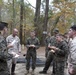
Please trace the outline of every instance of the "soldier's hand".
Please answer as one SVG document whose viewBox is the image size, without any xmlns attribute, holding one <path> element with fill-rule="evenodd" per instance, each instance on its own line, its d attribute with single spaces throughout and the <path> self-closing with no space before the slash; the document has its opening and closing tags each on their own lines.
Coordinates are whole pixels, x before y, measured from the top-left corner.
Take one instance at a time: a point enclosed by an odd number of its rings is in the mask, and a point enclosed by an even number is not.
<svg viewBox="0 0 76 75">
<path fill-rule="evenodd" d="M 55 51 L 59 49 L 60 48 L 58 48 L 54 46 L 49 47 Z"/>
<path fill-rule="evenodd" d="M 35 47 L 35 45 L 30 45 L 31 47 Z"/>
<path fill-rule="evenodd" d="M 50 46 L 51 49 L 56 50 L 56 47 L 54 46 Z"/>
<path fill-rule="evenodd" d="M 50 50 L 50 52 L 55 53 L 55 51 L 54 50 Z"/>
</svg>

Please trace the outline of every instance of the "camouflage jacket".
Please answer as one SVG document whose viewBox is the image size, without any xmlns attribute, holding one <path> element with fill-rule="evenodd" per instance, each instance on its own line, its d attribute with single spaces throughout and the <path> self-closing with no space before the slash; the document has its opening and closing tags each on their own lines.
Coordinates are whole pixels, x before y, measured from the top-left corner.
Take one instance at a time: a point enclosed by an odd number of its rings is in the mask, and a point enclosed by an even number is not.
<svg viewBox="0 0 76 75">
<path fill-rule="evenodd" d="M 6 50 L 7 46 L 7 44 L 5 39 L 1 34 L 0 37 L 0 52 L 4 52 L 2 51 Z"/>
<path fill-rule="evenodd" d="M 54 36 L 52 36 L 50 40 L 50 44 L 49 42 L 50 46 L 56 46 L 57 44 L 56 37 Z"/>
<path fill-rule="evenodd" d="M 4 62 L 9 59 L 12 58 L 12 55 L 8 54 L 7 48 L 7 44 L 5 39 L 1 34 L 0 37 L 0 61 Z"/>
<path fill-rule="evenodd" d="M 60 49 L 58 50 L 57 50 L 55 54 L 56 58 L 60 59 L 60 57 L 62 61 L 62 59 L 61 56 L 62 58 L 63 56 L 63 61 L 67 55 L 68 51 L 68 44 L 64 41 L 63 41 L 59 43 L 57 43 L 56 38 L 54 36 L 51 38 L 50 45 L 50 46 L 54 46 Z"/>
<path fill-rule="evenodd" d="M 65 57 L 67 55 L 68 49 L 68 45 L 65 41 L 61 41 L 58 45 L 57 43 L 58 46 L 56 47 L 60 49 L 56 51 L 57 56 L 60 57 Z"/>
<path fill-rule="evenodd" d="M 29 48 L 29 45 L 35 45 L 35 49 L 34 47 L 35 50 L 39 48 L 40 44 L 39 39 L 35 37 L 33 40 L 30 36 L 29 39 L 28 37 L 25 44 L 28 50 L 33 48 Z"/>
</svg>

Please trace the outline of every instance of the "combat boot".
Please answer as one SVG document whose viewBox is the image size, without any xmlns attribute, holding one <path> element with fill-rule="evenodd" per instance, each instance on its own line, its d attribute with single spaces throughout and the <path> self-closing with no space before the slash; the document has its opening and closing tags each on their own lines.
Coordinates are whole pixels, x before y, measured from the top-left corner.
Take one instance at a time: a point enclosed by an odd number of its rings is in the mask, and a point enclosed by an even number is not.
<svg viewBox="0 0 76 75">
<path fill-rule="evenodd" d="M 47 74 L 47 72 L 45 71 L 40 71 L 39 74 Z"/>
<path fill-rule="evenodd" d="M 14 70 L 15 72 L 15 64 L 12 64 L 11 73 L 11 75 L 15 75 Z"/>
</svg>

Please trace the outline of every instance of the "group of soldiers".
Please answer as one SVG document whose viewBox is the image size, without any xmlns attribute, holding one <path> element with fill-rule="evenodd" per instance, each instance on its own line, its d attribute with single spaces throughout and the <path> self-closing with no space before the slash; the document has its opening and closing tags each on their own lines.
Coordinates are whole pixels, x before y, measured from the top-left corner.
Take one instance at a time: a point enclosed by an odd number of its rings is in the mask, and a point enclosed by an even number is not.
<svg viewBox="0 0 76 75">
<path fill-rule="evenodd" d="M 38 72 L 41 74 L 46 74 L 48 69 L 49 69 L 51 62 L 53 65 L 53 70 L 52 75 L 64 75 L 64 71 L 65 63 L 67 61 L 65 61 L 68 50 L 68 45 L 65 40 L 64 35 L 60 34 L 58 29 L 55 29 L 53 33 L 55 34 L 52 36 L 49 35 L 49 34 L 48 32 L 48 37 L 47 35 L 45 42 L 46 42 L 46 48 L 45 50 L 46 52 L 45 51 L 46 55 L 45 53 L 46 57 L 45 68 L 44 66 L 43 71 Z"/>
<path fill-rule="evenodd" d="M 54 33 L 52 37 L 50 34 L 50 32 L 48 33 L 46 38 L 45 41 L 45 55 L 46 59 L 45 64 L 43 70 L 38 73 L 43 74 L 47 74 L 47 70 L 49 69 L 51 62 L 53 65 L 53 70 L 52 75 L 65 75 L 64 72 L 65 63 L 67 60 L 68 55 L 71 54 L 69 55 L 73 54 L 72 55 L 71 57 L 70 55 L 70 59 L 73 61 L 70 61 L 71 65 L 70 66 L 72 65 L 74 67 L 70 67 L 72 68 L 71 73 L 69 69 L 69 73 L 70 75 L 74 75 L 76 74 L 75 70 L 76 72 L 76 66 L 74 61 L 76 61 L 75 59 L 75 55 L 76 55 L 74 51 L 75 51 L 76 47 L 73 50 L 73 47 L 76 46 L 75 39 L 72 43 L 74 43 L 74 46 L 73 44 L 70 46 L 69 47 L 70 40 L 69 38 L 70 36 L 70 38 L 74 39 L 72 38 L 76 36 L 76 25 L 75 25 L 70 28 L 72 30 L 70 31 L 69 32 L 69 37 L 68 37 L 68 33 L 67 36 L 60 34 L 58 29 L 56 29 L 52 32 Z M 7 31 L 8 31 L 7 28 L 8 24 L 4 22 L 0 22 L 0 75 L 15 75 L 15 67 L 18 59 L 17 59 L 19 54 L 21 53 L 21 49 L 20 40 L 18 36 L 17 37 L 18 31 L 15 27 L 13 30 L 12 34 L 6 37 Z M 35 32 L 36 31 L 31 31 L 30 34 L 30 38 L 29 36 L 25 42 L 25 45 L 27 49 L 26 56 L 26 75 L 29 73 L 30 67 L 30 61 L 32 58 L 32 75 L 34 75 L 34 73 L 36 66 L 36 59 L 37 55 L 36 50 L 40 47 L 40 43 L 38 38 L 36 37 Z M 71 47 L 71 50 L 68 48 Z M 66 36 L 67 38 L 65 38 Z"/>
</svg>

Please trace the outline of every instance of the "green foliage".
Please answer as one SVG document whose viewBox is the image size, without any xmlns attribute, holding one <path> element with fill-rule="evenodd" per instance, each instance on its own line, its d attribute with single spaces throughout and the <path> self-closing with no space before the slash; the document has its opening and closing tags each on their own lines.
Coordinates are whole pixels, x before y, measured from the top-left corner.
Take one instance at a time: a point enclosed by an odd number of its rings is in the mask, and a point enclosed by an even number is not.
<svg viewBox="0 0 76 75">
<path fill-rule="evenodd" d="M 76 5 L 75 6 L 75 2 L 70 1 L 66 0 L 54 0 L 53 3 L 53 13 L 54 13 L 50 19 L 52 20 L 50 21 L 54 23 L 51 24 L 54 25 L 55 23 L 56 17 L 60 16 L 59 21 L 58 19 L 58 23 L 56 23 L 56 25 L 55 26 L 59 28 L 60 32 L 62 33 L 66 32 L 70 25 L 74 22 L 75 12 L 74 10 Z M 52 26 L 51 25 L 51 27 L 52 27 Z"/>
<path fill-rule="evenodd" d="M 57 27 L 58 27 L 61 33 L 62 33 L 66 32 L 70 25 L 76 23 L 76 1 L 74 0 L 53 0 L 53 2 L 51 5 L 50 3 L 48 15 L 48 21 L 49 19 L 48 23 L 47 28 L 48 26 L 47 30 L 50 31 L 52 30 L 52 32 L 54 28 Z M 40 37 L 38 37 L 41 41 L 42 37 L 44 20 L 45 10 L 46 0 L 42 0 L 42 11 L 41 9 L 42 13 L 41 11 L 40 14 L 38 21 L 40 21 L 36 24 L 38 24 L 38 27 L 34 27 L 34 18 L 35 14 L 33 9 L 32 9 L 30 4 L 25 1 L 27 0 L 25 0 L 24 4 L 23 21 L 23 25 L 22 23 L 23 27 L 23 37 L 27 37 L 29 36 L 29 32 L 32 30 L 38 29 L 36 30 L 38 30 L 38 34 L 36 34 Z M 13 22 L 13 17 L 14 19 L 15 20 L 15 24 L 14 22 L 16 28 L 21 29 L 19 28 L 20 26 L 20 6 L 21 0 L 14 0 L 14 13 L 15 11 L 14 18 L 13 16 L 13 0 L 0 0 L 0 20 L 5 21 L 9 23 L 9 31 L 12 31 Z"/>
</svg>

